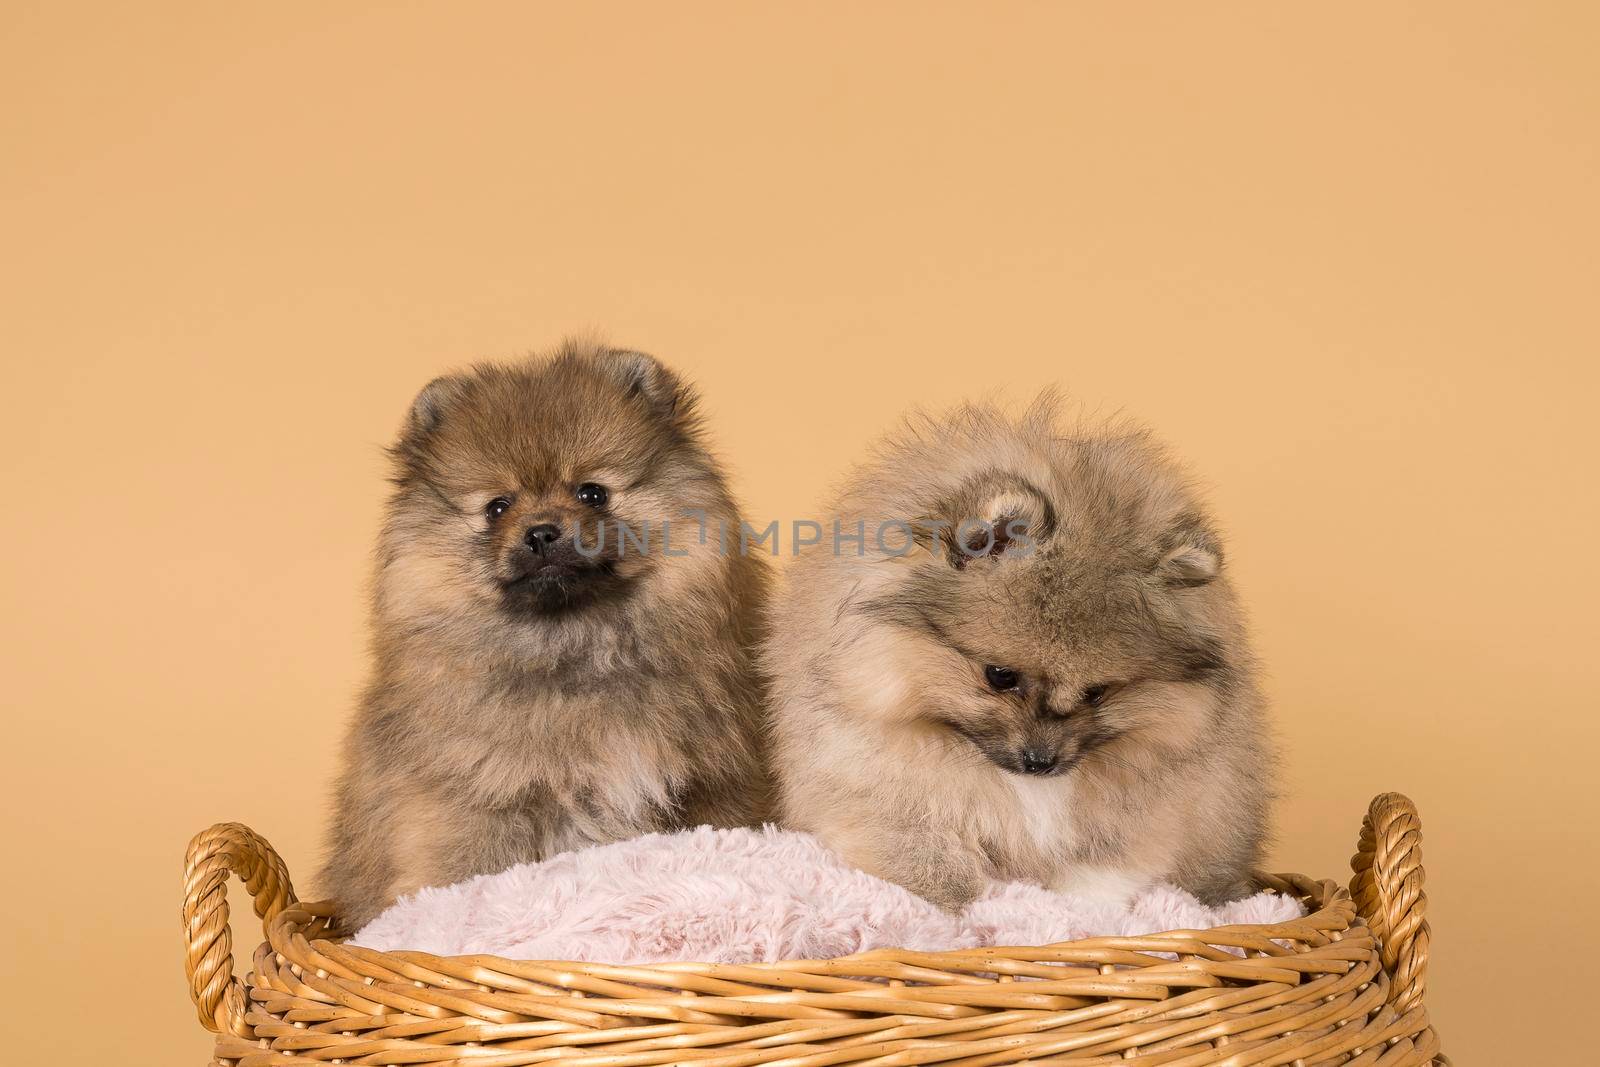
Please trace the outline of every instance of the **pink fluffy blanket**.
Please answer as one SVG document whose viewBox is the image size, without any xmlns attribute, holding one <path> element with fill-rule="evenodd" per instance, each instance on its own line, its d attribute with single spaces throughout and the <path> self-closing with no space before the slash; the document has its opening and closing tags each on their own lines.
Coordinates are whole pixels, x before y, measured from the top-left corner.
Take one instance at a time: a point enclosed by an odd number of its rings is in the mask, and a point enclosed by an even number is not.
<svg viewBox="0 0 1600 1067">
<path fill-rule="evenodd" d="M 354 936 L 353 943 L 381 950 L 417 950 L 441 955 L 488 954 L 517 959 L 628 963 L 685 960 L 736 963 L 837 957 L 884 946 L 929 951 L 996 945 L 1040 945 L 1081 938 L 1284 921 L 1304 914 L 1298 900 L 1266 892 L 1213 909 L 1173 886 L 1154 886 L 1125 907 L 1057 893 L 1024 883 L 996 883 L 960 915 L 949 914 L 900 887 L 850 867 L 810 835 L 768 827 L 761 830 L 700 829 L 645 837 L 570 853 L 403 898 Z"/>
</svg>

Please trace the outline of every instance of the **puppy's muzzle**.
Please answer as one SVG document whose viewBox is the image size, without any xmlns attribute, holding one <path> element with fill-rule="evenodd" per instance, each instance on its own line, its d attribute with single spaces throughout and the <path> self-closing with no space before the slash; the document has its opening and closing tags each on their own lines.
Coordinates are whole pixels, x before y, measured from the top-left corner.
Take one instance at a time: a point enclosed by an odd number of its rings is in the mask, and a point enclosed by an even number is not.
<svg viewBox="0 0 1600 1067">
<path fill-rule="evenodd" d="M 606 566 L 604 561 L 591 555 L 580 552 L 574 539 L 575 530 L 559 520 L 542 518 L 525 528 L 520 539 L 510 545 L 505 562 L 505 575 L 502 582 L 514 582 L 522 580 L 571 580 L 589 577 Z"/>
</svg>

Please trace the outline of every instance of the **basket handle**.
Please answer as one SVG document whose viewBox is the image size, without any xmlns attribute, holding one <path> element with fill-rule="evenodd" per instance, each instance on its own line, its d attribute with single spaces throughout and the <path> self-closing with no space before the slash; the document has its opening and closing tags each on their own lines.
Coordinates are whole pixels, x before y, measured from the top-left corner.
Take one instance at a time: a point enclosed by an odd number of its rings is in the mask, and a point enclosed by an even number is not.
<svg viewBox="0 0 1600 1067">
<path fill-rule="evenodd" d="M 1354 874 L 1349 888 L 1357 909 L 1379 941 L 1381 963 L 1393 979 L 1388 999 L 1400 1015 L 1421 1004 L 1424 997 L 1431 933 L 1426 917 L 1427 906 L 1421 848 L 1421 823 L 1415 804 L 1403 794 L 1390 792 L 1373 798 L 1363 822 L 1357 852 L 1351 861 Z"/>
<path fill-rule="evenodd" d="M 245 1020 L 246 996 L 243 984 L 233 975 L 232 944 L 226 883 L 229 873 L 239 877 L 253 898 L 255 911 L 265 924 L 296 900 L 288 872 L 280 856 L 267 841 L 240 823 L 220 823 L 194 837 L 188 847 L 185 863 L 183 922 L 186 944 L 185 971 L 201 1025 L 211 1032 L 250 1036 Z"/>
</svg>

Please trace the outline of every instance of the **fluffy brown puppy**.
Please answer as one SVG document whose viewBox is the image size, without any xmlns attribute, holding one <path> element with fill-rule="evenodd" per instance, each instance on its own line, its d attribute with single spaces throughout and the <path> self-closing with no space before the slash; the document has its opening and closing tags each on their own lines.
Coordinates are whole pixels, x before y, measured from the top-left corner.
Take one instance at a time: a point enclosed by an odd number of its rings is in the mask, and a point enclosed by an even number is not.
<svg viewBox="0 0 1600 1067">
<path fill-rule="evenodd" d="M 766 814 L 768 789 L 760 757 L 762 687 L 753 657 L 767 582 L 760 558 L 724 553 L 702 527 L 740 521 L 721 472 L 702 441 L 691 390 L 657 361 L 643 354 L 570 343 L 553 356 L 511 366 L 485 365 L 431 382 L 417 397 L 392 452 L 395 485 L 376 555 L 373 677 L 348 738 L 323 882 L 347 926 L 358 927 L 401 894 L 587 845 L 661 829 L 758 824 Z"/>
<path fill-rule="evenodd" d="M 987 879 L 1024 880 L 1122 901 L 1153 881 L 1170 880 L 1212 903 L 1245 893 L 1262 842 L 1272 763 L 1242 617 L 1213 525 L 1179 472 L 1142 433 L 1063 434 L 1044 402 L 1018 422 L 983 407 L 911 423 L 851 479 L 834 509 L 843 539 L 826 538 L 791 564 L 765 653 L 773 684 L 774 761 L 786 824 L 816 833 L 852 862 L 950 909 L 969 902 Z"/>
</svg>

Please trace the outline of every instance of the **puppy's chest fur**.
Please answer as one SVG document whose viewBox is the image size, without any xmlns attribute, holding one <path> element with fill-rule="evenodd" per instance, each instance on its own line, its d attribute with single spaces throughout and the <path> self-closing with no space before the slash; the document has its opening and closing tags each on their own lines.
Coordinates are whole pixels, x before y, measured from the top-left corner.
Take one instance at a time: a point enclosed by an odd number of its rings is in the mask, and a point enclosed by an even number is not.
<svg viewBox="0 0 1600 1067">
<path fill-rule="evenodd" d="M 1012 775 L 1003 779 L 1004 786 L 998 792 L 1011 792 L 1009 810 L 1003 810 L 1002 818 L 1007 822 L 1005 836 L 1021 848 L 1050 855 L 1058 855 L 1070 849 L 1076 842 L 1081 827 L 1071 818 L 1073 785 L 1070 779 L 1028 779 Z"/>
<path fill-rule="evenodd" d="M 912 772 L 895 790 L 902 796 L 919 796 L 930 825 L 952 827 L 971 849 L 987 861 L 991 876 L 1006 880 L 1021 879 L 1050 884 L 1085 864 L 1115 863 L 1124 851 L 1124 828 L 1120 824 L 1121 799 L 1086 787 L 1080 772 L 1043 778 L 1012 774 L 976 760 L 953 741 L 944 757 L 930 764 L 927 744 L 910 741 L 903 759 L 894 764 Z M 892 732 L 868 731 L 875 736 L 869 748 L 882 752 L 894 751 L 901 740 Z M 942 784 L 935 791 L 927 788 L 930 776 Z"/>
<path fill-rule="evenodd" d="M 1094 836 L 1075 795 L 1075 784 L 1070 777 L 1032 779 L 980 767 L 962 768 L 968 780 L 963 791 L 975 800 L 961 820 L 966 834 L 995 868 L 994 874 L 1003 878 L 1028 878 L 1048 882 L 1057 869 L 1084 858 L 1086 841 Z"/>
<path fill-rule="evenodd" d="M 704 770 L 689 739 L 659 714 L 669 699 L 687 715 L 698 712 L 696 694 L 667 695 L 644 679 L 623 686 L 607 678 L 582 690 L 529 678 L 500 679 L 484 684 L 435 685 L 412 699 L 403 711 L 406 759 L 429 782 L 438 799 L 496 818 L 506 834 L 522 838 L 521 853 L 542 856 L 590 843 L 608 841 L 668 825 L 685 803 L 685 794 Z"/>
</svg>

